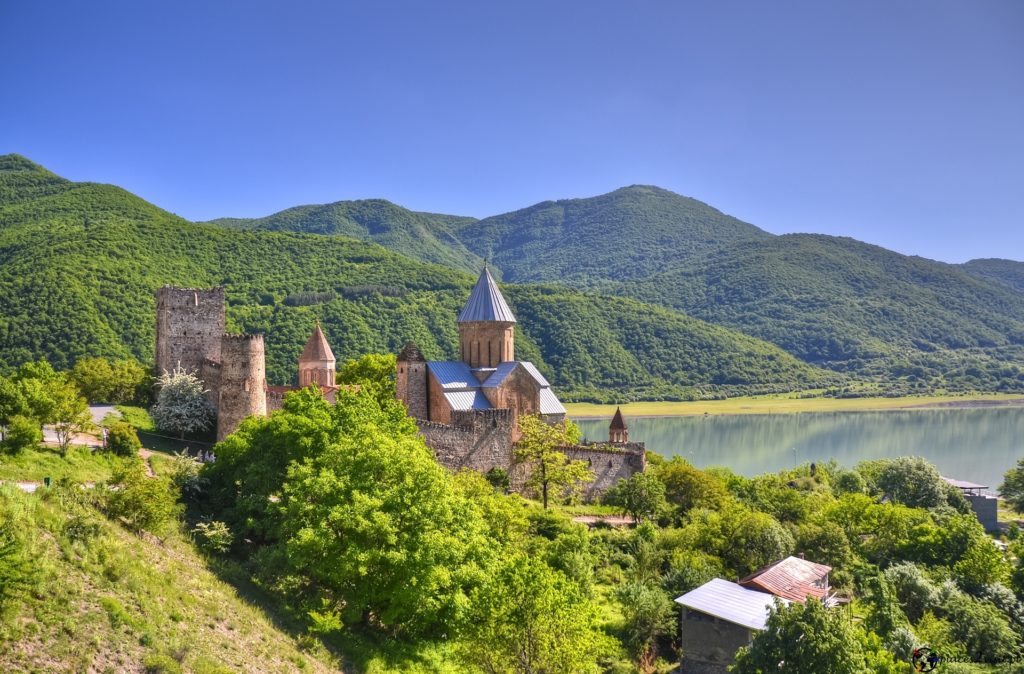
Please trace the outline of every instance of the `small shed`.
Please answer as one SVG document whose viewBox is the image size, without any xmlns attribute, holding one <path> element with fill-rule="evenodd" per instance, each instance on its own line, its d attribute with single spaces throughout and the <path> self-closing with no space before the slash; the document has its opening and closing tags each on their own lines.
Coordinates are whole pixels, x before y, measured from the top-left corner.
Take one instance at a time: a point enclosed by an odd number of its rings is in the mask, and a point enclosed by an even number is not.
<svg viewBox="0 0 1024 674">
<path fill-rule="evenodd" d="M 681 619 L 681 644 L 684 656 L 681 672 L 725 672 L 725 668 L 733 663 L 736 650 L 750 644 L 756 632 L 764 630 L 771 610 L 776 600 L 785 605 L 790 604 L 788 600 L 754 590 L 748 589 L 727 580 L 716 578 L 674 600 L 683 607 Z"/>
</svg>

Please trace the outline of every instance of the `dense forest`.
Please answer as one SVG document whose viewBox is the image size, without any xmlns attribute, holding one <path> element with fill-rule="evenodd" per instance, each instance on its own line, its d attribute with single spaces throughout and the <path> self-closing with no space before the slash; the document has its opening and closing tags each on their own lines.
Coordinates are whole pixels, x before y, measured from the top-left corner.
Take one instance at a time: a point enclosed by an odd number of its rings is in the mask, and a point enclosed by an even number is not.
<svg viewBox="0 0 1024 674">
<path fill-rule="evenodd" d="M 396 352 L 407 339 L 417 342 L 428 358 L 454 358 L 457 333 L 455 319 L 475 278 L 472 274 L 404 257 L 377 245 L 344 236 L 234 229 L 185 221 L 114 186 L 66 181 L 18 156 L 0 158 L 0 368 L 8 369 L 42 357 L 64 370 L 86 355 L 152 361 L 155 321 L 154 290 L 165 284 L 193 287 L 226 286 L 228 329 L 267 334 L 268 378 L 272 384 L 294 381 L 297 358 L 316 320 L 320 320 L 337 357 L 342 361 L 369 352 Z M 518 357 L 534 361 L 568 400 L 575 395 L 600 400 L 657 397 L 683 398 L 715 391 L 766 391 L 824 386 L 842 378 L 810 366 L 769 344 L 655 305 L 550 286 L 510 285 L 504 290 L 520 321 L 517 332 Z"/>
<path fill-rule="evenodd" d="M 976 260 L 958 266 L 901 254 L 847 238 L 805 234 L 775 236 L 699 202 L 656 187 L 632 185 L 598 197 L 544 202 L 518 211 L 479 220 L 453 218 L 429 223 L 436 236 L 456 239 L 473 254 L 490 259 L 504 279 L 518 283 L 549 282 L 656 303 L 773 343 L 808 363 L 864 379 L 887 381 L 890 391 L 900 392 L 942 389 L 1024 391 L 1024 263 L 1005 260 Z M 311 232 L 322 230 L 320 219 L 293 209 L 261 220 L 235 221 L 233 226 L 266 227 Z M 350 202 L 346 208 L 357 209 L 362 202 Z M 395 221 L 404 222 L 414 215 L 408 213 Z M 336 210 L 338 203 L 322 208 Z"/>
</svg>

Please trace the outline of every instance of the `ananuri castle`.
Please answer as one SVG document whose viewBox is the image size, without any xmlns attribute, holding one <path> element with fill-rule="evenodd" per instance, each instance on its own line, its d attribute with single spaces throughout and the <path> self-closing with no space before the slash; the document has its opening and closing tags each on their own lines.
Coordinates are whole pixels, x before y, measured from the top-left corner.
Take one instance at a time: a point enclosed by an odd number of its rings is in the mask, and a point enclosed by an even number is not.
<svg viewBox="0 0 1024 674">
<path fill-rule="evenodd" d="M 485 266 L 458 318 L 459 361 L 426 361 L 416 345 L 408 342 L 397 356 L 396 392 L 440 463 L 453 470 L 469 468 L 483 473 L 497 468 L 508 472 L 512 489 L 520 489 L 528 477 L 526 466 L 516 463 L 514 448 L 520 437 L 518 419 L 525 415 L 538 415 L 549 424 L 565 423 L 566 412 L 547 380 L 531 362 L 515 360 L 515 317 L 489 271 Z M 156 364 L 159 372 L 177 367 L 198 373 L 217 412 L 217 440 L 227 437 L 247 415 L 265 415 L 280 407 L 285 393 L 314 383 L 332 402 L 336 391 L 334 354 L 318 324 L 298 359 L 298 386 L 267 386 L 263 335 L 225 335 L 224 289 L 187 289 L 165 286 L 157 291 Z M 595 478 L 584 490 L 585 498 L 594 498 L 617 482 L 646 468 L 644 443 L 629 442 L 623 417 L 617 412 L 611 424 L 608 442 L 581 444 L 560 449 L 571 459 L 586 462 Z"/>
</svg>

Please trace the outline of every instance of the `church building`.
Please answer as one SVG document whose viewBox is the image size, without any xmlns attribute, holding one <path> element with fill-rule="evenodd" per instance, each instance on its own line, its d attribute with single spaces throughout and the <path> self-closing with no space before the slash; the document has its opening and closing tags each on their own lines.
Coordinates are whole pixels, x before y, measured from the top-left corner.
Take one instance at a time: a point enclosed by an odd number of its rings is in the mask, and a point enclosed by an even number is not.
<svg viewBox="0 0 1024 674">
<path fill-rule="evenodd" d="M 398 356 L 396 379 L 398 395 L 414 418 L 444 424 L 452 424 L 456 412 L 508 409 L 515 420 L 518 416 L 539 414 L 550 423 L 564 421 L 566 412 L 547 380 L 532 363 L 515 359 L 514 334 L 516 319 L 488 269 L 484 267 L 458 319 L 460 361 L 425 361 L 415 345 L 408 343 Z"/>
</svg>

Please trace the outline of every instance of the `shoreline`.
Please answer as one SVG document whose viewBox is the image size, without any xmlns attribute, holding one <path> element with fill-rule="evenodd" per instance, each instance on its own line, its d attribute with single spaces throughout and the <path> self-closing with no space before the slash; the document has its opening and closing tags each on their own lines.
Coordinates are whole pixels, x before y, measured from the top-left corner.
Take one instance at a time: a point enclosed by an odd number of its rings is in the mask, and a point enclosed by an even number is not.
<svg viewBox="0 0 1024 674">
<path fill-rule="evenodd" d="M 877 397 L 851 398 L 810 398 L 767 396 L 740 397 L 722 400 L 665 402 L 661 401 L 622 403 L 622 413 L 627 417 L 727 416 L 848 412 L 919 411 L 953 409 L 974 409 L 998 407 L 1024 407 L 1024 394 L 978 394 L 959 396 L 911 396 L 895 398 Z M 614 404 L 565 403 L 569 419 L 583 421 L 610 419 L 618 406 Z"/>
</svg>

